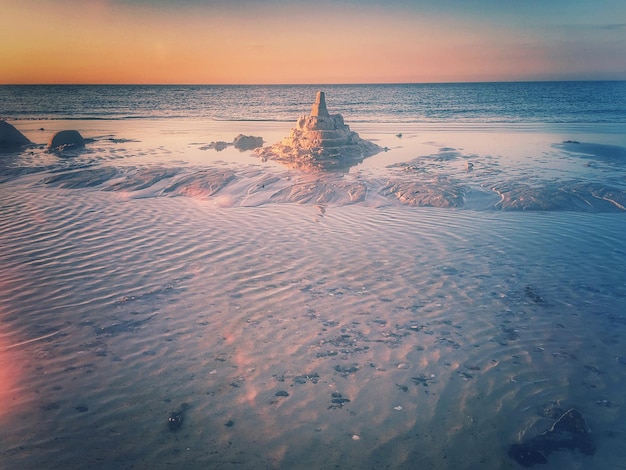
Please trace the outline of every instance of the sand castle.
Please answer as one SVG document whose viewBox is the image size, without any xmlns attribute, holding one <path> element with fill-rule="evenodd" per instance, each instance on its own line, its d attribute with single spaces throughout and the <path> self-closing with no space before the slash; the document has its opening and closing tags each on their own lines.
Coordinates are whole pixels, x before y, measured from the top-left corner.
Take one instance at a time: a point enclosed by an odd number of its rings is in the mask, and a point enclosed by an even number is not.
<svg viewBox="0 0 626 470">
<path fill-rule="evenodd" d="M 345 124 L 341 114 L 330 114 L 327 109 L 324 92 L 318 91 L 310 116 L 304 115 L 299 118 L 295 128 L 291 129 L 289 136 L 271 146 L 258 149 L 255 153 L 262 158 L 276 160 L 301 169 L 318 169 L 327 170 L 348 168 L 381 151 L 381 147 L 372 142 L 362 139 Z"/>
</svg>

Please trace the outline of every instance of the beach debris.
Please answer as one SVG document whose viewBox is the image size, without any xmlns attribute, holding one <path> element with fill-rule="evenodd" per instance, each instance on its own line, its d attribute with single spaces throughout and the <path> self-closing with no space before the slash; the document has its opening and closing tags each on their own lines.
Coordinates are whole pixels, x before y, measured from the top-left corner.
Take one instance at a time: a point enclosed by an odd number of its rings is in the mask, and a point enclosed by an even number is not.
<svg viewBox="0 0 626 470">
<path fill-rule="evenodd" d="M 561 415 L 547 431 L 525 442 L 511 445 L 508 451 L 508 456 L 524 467 L 530 467 L 536 464 L 547 464 L 547 458 L 552 452 L 560 450 L 578 450 L 585 455 L 593 455 L 595 451 L 595 446 L 591 436 L 591 431 L 580 412 L 573 407 Z"/>
<path fill-rule="evenodd" d="M 310 382 L 314 384 L 317 384 L 319 379 L 319 375 L 316 373 L 309 373 L 307 374 L 299 375 L 294 377 L 294 383 L 303 384 Z"/>
<path fill-rule="evenodd" d="M 233 146 L 242 152 L 256 149 L 263 146 L 264 142 L 263 137 L 253 136 L 248 136 L 240 134 L 231 142 L 219 141 L 213 142 L 200 148 L 200 150 L 207 150 L 212 149 L 219 152 L 231 146 Z"/>
<path fill-rule="evenodd" d="M 63 130 L 55 133 L 51 138 L 48 145 L 48 149 L 52 151 L 62 151 L 66 150 L 83 148 L 85 145 L 85 141 L 80 133 L 75 130 Z"/>
<path fill-rule="evenodd" d="M 360 439 L 360 436 L 355 434 L 353 435 L 352 436 L 352 440 L 357 441 L 361 440 Z"/>
<path fill-rule="evenodd" d="M 14 126 L 3 120 L 0 120 L 0 151 L 8 151 L 18 149 L 21 147 L 32 144 L 29 139 L 28 139 L 18 130 Z"/>
<path fill-rule="evenodd" d="M 331 405 L 327 408 L 330 409 L 335 409 L 342 408 L 345 403 L 349 403 L 350 399 L 343 397 L 341 393 L 337 392 L 333 392 L 331 395 Z"/>
<path fill-rule="evenodd" d="M 334 366 L 333 369 L 338 372 L 342 375 L 342 377 L 346 378 L 349 374 L 357 372 L 359 368 L 357 364 L 353 364 L 349 366 L 337 365 Z"/>
<path fill-rule="evenodd" d="M 382 151 L 381 147 L 374 143 L 360 138 L 356 132 L 350 130 L 349 126 L 345 124 L 342 114 L 330 114 L 327 109 L 324 91 L 318 91 L 310 115 L 303 115 L 297 120 L 296 127 L 291 129 L 290 134 L 281 141 L 273 145 L 256 150 L 255 154 L 264 160 L 271 159 L 302 170 L 339 170 L 346 169 L 361 162 L 366 158 Z"/>
<path fill-rule="evenodd" d="M 182 403 L 179 408 L 175 411 L 169 414 L 167 422 L 169 430 L 173 432 L 177 432 L 181 427 L 185 419 L 186 412 L 190 407 L 190 405 L 186 403 Z"/>
</svg>

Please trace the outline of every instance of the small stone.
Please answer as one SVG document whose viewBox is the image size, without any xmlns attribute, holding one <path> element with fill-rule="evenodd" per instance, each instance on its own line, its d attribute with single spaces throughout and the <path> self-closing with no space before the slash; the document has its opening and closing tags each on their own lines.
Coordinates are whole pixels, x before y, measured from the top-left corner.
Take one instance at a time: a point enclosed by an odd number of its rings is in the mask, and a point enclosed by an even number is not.
<svg viewBox="0 0 626 470">
<path fill-rule="evenodd" d="M 275 392 L 275 396 L 280 397 L 288 397 L 289 395 L 290 394 L 286 391 L 282 390 Z"/>
<path fill-rule="evenodd" d="M 397 405 L 399 406 L 395 406 L 393 409 L 397 411 L 401 411 L 403 408 L 404 407 Z"/>
<path fill-rule="evenodd" d="M 355 435 L 352 436 L 352 440 L 356 441 L 360 440 L 360 436 L 355 434 Z"/>
</svg>

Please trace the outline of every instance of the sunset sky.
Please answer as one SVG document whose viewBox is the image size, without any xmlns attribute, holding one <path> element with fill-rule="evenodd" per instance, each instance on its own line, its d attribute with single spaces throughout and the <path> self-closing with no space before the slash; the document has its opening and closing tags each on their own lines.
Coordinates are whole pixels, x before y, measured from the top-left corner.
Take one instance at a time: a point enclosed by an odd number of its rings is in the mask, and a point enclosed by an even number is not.
<svg viewBox="0 0 626 470">
<path fill-rule="evenodd" d="M 0 0 L 0 83 L 147 83 L 151 84 L 352 83 L 492 81 L 607 79 L 626 79 L 626 0 L 617 0 L 255 0 Z"/>
</svg>

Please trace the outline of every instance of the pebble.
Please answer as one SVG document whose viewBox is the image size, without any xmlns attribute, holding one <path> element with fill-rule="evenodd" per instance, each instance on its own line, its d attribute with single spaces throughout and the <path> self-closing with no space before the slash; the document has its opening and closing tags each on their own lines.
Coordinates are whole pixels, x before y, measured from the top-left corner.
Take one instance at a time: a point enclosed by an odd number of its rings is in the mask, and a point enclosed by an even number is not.
<svg viewBox="0 0 626 470">
<path fill-rule="evenodd" d="M 393 409 L 397 411 L 401 411 L 403 409 L 402 406 L 395 406 Z"/>
<path fill-rule="evenodd" d="M 352 436 L 352 440 L 356 441 L 360 440 L 360 436 L 359 436 L 355 434 L 355 435 Z"/>
</svg>

